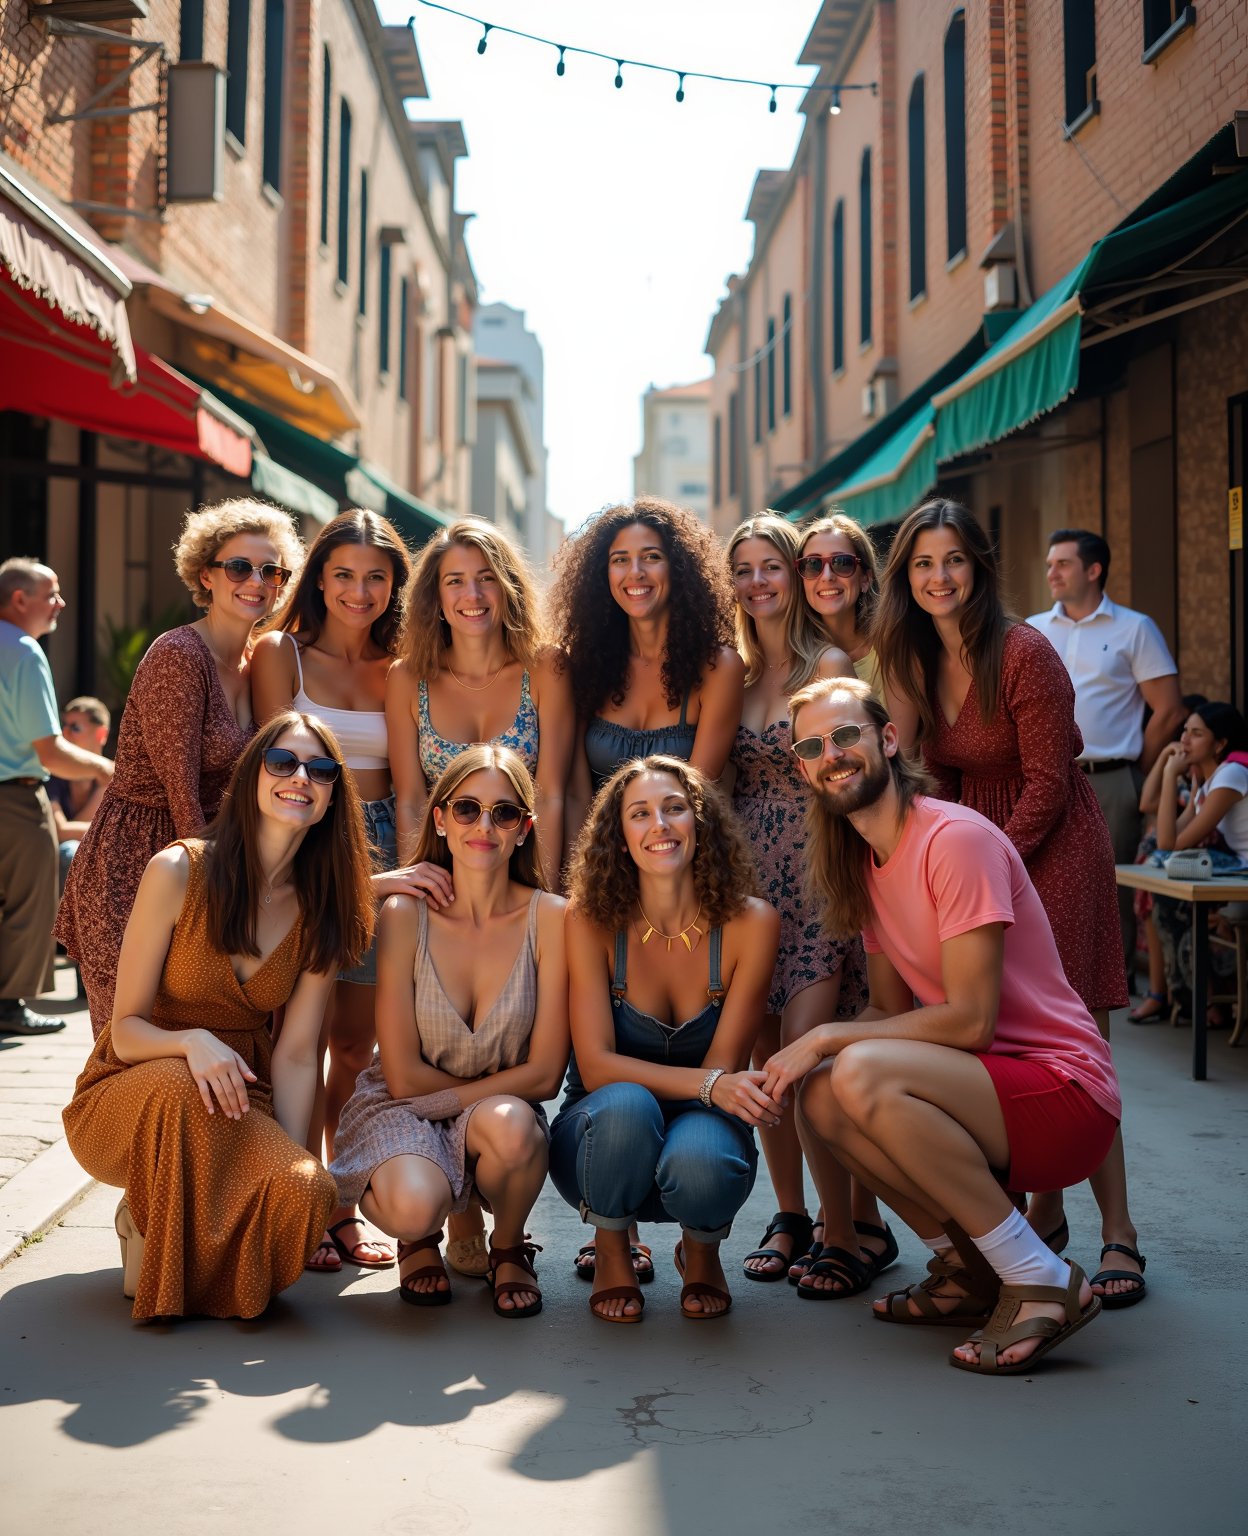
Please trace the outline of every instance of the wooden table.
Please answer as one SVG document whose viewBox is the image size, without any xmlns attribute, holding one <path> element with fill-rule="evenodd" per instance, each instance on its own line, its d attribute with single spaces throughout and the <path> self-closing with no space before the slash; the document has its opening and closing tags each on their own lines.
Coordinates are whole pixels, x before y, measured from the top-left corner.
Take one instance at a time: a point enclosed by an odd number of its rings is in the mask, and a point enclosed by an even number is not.
<svg viewBox="0 0 1248 1536">
<path fill-rule="evenodd" d="M 1190 880 L 1170 879 L 1163 870 L 1151 865 L 1116 865 L 1116 878 L 1118 886 L 1144 890 L 1153 894 L 1188 902 L 1192 907 L 1192 1027 L 1193 1039 L 1192 1074 L 1193 1080 L 1205 1080 L 1207 1059 L 1207 1004 L 1209 968 L 1208 921 L 1202 906 L 1248 901 L 1248 878 L 1241 874 L 1233 877 Z"/>
</svg>

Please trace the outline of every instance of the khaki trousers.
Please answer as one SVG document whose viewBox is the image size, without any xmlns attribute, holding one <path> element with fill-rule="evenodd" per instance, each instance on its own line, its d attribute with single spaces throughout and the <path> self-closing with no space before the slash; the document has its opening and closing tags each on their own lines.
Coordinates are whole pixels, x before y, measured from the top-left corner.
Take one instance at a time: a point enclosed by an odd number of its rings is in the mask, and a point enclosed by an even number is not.
<svg viewBox="0 0 1248 1536">
<path fill-rule="evenodd" d="M 1142 817 L 1138 807 L 1143 778 L 1139 768 L 1129 765 L 1114 770 L 1090 775 L 1090 782 L 1107 821 L 1116 863 L 1134 863 L 1142 833 Z M 1117 893 L 1124 958 L 1129 988 L 1135 974 L 1136 922 L 1133 906 L 1133 889 L 1120 887 Z"/>
<path fill-rule="evenodd" d="M 54 941 L 52 935 L 58 897 L 58 847 L 50 804 L 43 787 L 11 783 L 0 784 L 0 1000 L 33 997 L 53 990 Z"/>
</svg>

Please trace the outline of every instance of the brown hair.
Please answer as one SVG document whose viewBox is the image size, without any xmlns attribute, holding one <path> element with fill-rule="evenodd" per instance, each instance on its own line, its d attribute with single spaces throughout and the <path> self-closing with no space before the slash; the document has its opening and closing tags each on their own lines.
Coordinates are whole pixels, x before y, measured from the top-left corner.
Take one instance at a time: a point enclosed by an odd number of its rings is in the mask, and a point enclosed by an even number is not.
<svg viewBox="0 0 1248 1536">
<path fill-rule="evenodd" d="M 741 522 L 730 537 L 727 554 L 728 569 L 731 577 L 736 548 L 747 539 L 758 538 L 770 543 L 788 567 L 790 582 L 789 600 L 785 612 L 785 642 L 792 658 L 791 669 L 785 681 L 786 690 L 791 692 L 801 687 L 816 674 L 822 656 L 829 644 L 828 638 L 802 596 L 800 579 L 795 566 L 799 544 L 797 532 L 788 521 L 775 512 L 765 511 Z M 754 685 L 763 675 L 765 664 L 754 620 L 739 601 L 736 606 L 736 645 L 747 665 L 746 686 Z"/>
<path fill-rule="evenodd" d="M 218 816 L 206 831 L 207 927 L 212 945 L 227 954 L 260 955 L 256 939 L 256 910 L 263 884 L 259 855 L 257 786 L 265 753 L 289 730 L 302 724 L 319 738 L 327 754 L 343 766 L 325 815 L 310 827 L 295 855 L 292 878 L 303 923 L 299 969 L 324 973 L 357 965 L 368 948 L 374 924 L 374 903 L 370 881 L 371 870 L 360 799 L 333 733 L 315 716 L 288 709 L 276 715 L 254 735 L 237 762 Z"/>
<path fill-rule="evenodd" d="M 920 717 L 919 741 L 929 740 L 936 730 L 935 704 L 938 664 L 943 647 L 932 619 L 914 600 L 910 587 L 910 561 L 920 533 L 939 528 L 952 528 L 974 568 L 974 585 L 960 620 L 961 656 L 971 674 L 982 720 L 987 723 L 995 716 L 999 702 L 1005 633 L 1018 621 L 1005 608 L 1000 595 L 996 557 L 991 541 L 971 512 L 959 502 L 935 497 L 908 514 L 897 532 L 881 581 L 881 592 L 873 627 L 873 642 L 886 684 L 900 691 L 916 708 Z"/>
<path fill-rule="evenodd" d="M 433 815 L 434 806 L 445 807 L 468 777 L 479 771 L 494 770 L 503 774 L 511 784 L 517 800 L 536 824 L 534 784 L 524 762 L 514 750 L 490 742 L 466 747 L 447 765 L 429 792 L 411 863 L 430 862 L 453 871 L 453 861 L 446 837 L 438 837 Z M 549 890 L 541 867 L 535 825 L 522 844 L 513 849 L 508 871 L 510 880 L 536 889 Z"/>
<path fill-rule="evenodd" d="M 572 902 L 592 924 L 612 932 L 626 925 L 639 896 L 639 873 L 622 836 L 622 804 L 625 788 L 644 772 L 669 774 L 681 784 L 693 810 L 698 833 L 693 866 L 694 886 L 710 925 L 717 926 L 736 915 L 757 889 L 756 868 L 742 829 L 728 801 L 716 784 L 683 760 L 663 753 L 623 763 L 597 794 L 577 842 L 567 879 Z"/>
<path fill-rule="evenodd" d="M 871 907 L 867 874 L 869 847 L 847 816 L 831 810 L 826 797 L 813 791 L 808 794 L 806 811 L 805 894 L 812 910 L 819 911 L 823 929 L 833 939 L 846 939 L 857 935 L 869 919 Z M 854 698 L 878 732 L 890 721 L 887 709 L 873 694 L 868 684 L 858 679 L 832 678 L 813 681 L 790 699 L 793 739 L 798 740 L 797 717 L 801 708 L 839 695 Z M 918 761 L 899 750 L 887 762 L 905 815 L 918 795 L 934 793 L 934 784 Z"/>
<path fill-rule="evenodd" d="M 477 551 L 498 582 L 502 596 L 503 639 L 509 655 L 527 669 L 532 667 L 543 647 L 544 639 L 536 582 L 524 558 L 503 531 L 479 518 L 459 519 L 430 539 L 419 552 L 405 595 L 405 622 L 398 649 L 403 664 L 418 680 L 437 677 L 452 639 L 451 627 L 441 615 L 440 575 L 442 558 L 456 546 Z"/>
<path fill-rule="evenodd" d="M 277 551 L 280 563 L 297 575 L 302 565 L 304 550 L 293 520 L 280 508 L 252 498 L 234 498 L 189 512 L 173 550 L 176 571 L 198 608 L 211 607 L 212 595 L 202 586 L 201 573 L 231 538 L 246 534 L 255 534 L 269 539 Z M 281 592 L 276 595 L 276 605 L 282 604 Z"/>
<path fill-rule="evenodd" d="M 874 544 L 866 530 L 853 518 L 839 509 L 835 509 L 802 527 L 800 531 L 798 555 L 804 554 L 809 540 L 819 534 L 830 533 L 844 538 L 862 563 L 864 581 L 855 606 L 855 630 L 864 636 L 868 635 L 879 591 L 879 563 Z"/>
<path fill-rule="evenodd" d="M 406 548 L 391 522 L 370 510 L 350 510 L 339 515 L 322 528 L 308 552 L 304 567 L 284 604 L 279 620 L 269 622 L 270 628 L 298 635 L 301 645 L 315 645 L 324 626 L 327 610 L 323 592 L 318 584 L 334 550 L 344 545 L 354 545 L 378 550 L 388 561 L 392 577 L 392 589 L 388 605 L 369 628 L 373 642 L 385 653 L 394 655 L 403 619 L 405 593 L 411 570 L 411 561 Z"/>
<path fill-rule="evenodd" d="M 111 727 L 111 715 L 107 706 L 99 699 L 93 696 L 79 696 L 69 700 L 62 708 L 62 717 L 71 713 L 81 713 L 87 716 L 94 724 L 107 730 Z"/>
</svg>

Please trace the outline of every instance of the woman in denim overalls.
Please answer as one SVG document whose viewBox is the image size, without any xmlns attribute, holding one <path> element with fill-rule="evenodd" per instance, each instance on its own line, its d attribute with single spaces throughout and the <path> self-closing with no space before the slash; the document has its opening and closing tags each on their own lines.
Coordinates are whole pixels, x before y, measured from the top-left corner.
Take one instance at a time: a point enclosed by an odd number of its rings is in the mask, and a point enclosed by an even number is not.
<svg viewBox="0 0 1248 1536">
<path fill-rule="evenodd" d="M 606 1322 L 639 1323 L 644 1303 L 630 1255 L 628 1228 L 636 1220 L 680 1223 L 674 1262 L 683 1279 L 681 1314 L 694 1321 L 724 1316 L 731 1305 L 718 1249 L 752 1187 L 758 1165 L 753 1127 L 777 1122 L 781 1110 L 761 1090 L 762 1073 L 745 1069 L 763 1016 L 778 944 L 779 920 L 773 909 L 756 897 L 752 857 L 730 810 L 713 784 L 680 758 L 653 756 L 622 765 L 602 790 L 583 830 L 571 869 L 567 935 L 574 1054 L 563 1104 L 552 1129 L 551 1176 L 560 1193 L 596 1230 L 597 1251 L 591 1312 Z"/>
</svg>

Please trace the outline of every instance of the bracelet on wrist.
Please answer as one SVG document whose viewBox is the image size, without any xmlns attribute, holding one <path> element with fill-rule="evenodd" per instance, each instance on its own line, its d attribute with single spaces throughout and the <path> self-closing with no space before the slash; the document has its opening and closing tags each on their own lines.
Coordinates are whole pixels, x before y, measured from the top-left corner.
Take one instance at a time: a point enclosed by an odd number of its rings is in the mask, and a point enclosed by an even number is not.
<svg viewBox="0 0 1248 1536">
<path fill-rule="evenodd" d="M 705 1107 L 712 1107 L 712 1095 L 714 1086 L 720 1077 L 725 1075 L 726 1069 L 717 1067 L 710 1070 L 704 1079 L 698 1091 L 698 1098 Z"/>
</svg>

